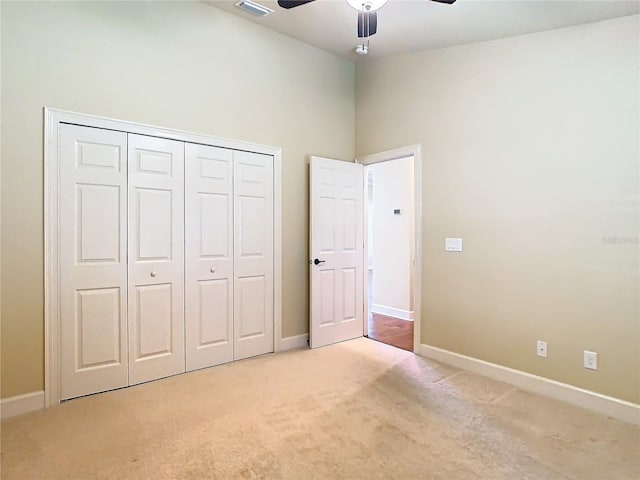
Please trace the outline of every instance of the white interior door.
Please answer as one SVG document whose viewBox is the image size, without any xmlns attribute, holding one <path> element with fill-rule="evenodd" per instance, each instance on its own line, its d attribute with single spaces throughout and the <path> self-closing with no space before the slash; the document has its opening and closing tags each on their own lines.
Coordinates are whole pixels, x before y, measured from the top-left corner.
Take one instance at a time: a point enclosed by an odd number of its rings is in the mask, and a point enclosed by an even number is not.
<svg viewBox="0 0 640 480">
<path fill-rule="evenodd" d="M 129 373 L 131 385 L 179 373 L 185 371 L 184 330 L 184 143 L 140 135 L 128 134 L 129 207 L 129 232 L 128 273 Z"/>
<path fill-rule="evenodd" d="M 60 386 L 61 400 L 124 386 L 128 384 L 126 313 L 127 291 L 126 241 L 127 191 L 127 138 L 125 133 L 71 125 L 61 125 L 59 132 L 59 221 L 60 243 L 59 259 L 60 271 Z"/>
<path fill-rule="evenodd" d="M 274 291 L 273 284 L 274 261 L 273 160 L 272 156 L 248 152 L 234 151 L 234 323 L 234 359 L 241 359 L 266 353 L 273 352 Z"/>
<path fill-rule="evenodd" d="M 362 336 L 364 303 L 363 286 L 363 165 L 318 157 L 311 157 L 310 200 L 310 346 L 314 348 Z"/>
<path fill-rule="evenodd" d="M 186 365 L 188 371 L 224 363 L 233 359 L 233 150 L 186 143 L 185 148 L 185 166 L 186 272 L 185 285 Z"/>
</svg>

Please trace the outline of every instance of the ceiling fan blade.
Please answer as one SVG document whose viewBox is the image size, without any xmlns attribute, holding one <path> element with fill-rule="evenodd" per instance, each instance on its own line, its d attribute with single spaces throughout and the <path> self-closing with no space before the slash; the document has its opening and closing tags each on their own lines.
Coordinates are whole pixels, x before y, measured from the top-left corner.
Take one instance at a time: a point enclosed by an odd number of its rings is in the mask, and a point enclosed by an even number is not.
<svg viewBox="0 0 640 480">
<path fill-rule="evenodd" d="M 431 0 L 440 3 L 449 4 L 453 4 L 456 0 Z"/>
<path fill-rule="evenodd" d="M 377 31 L 377 11 L 374 11 L 369 13 L 369 36 L 374 35 Z"/>
<path fill-rule="evenodd" d="M 359 38 L 365 38 L 374 35 L 377 31 L 377 11 L 366 12 L 368 11 L 358 11 L 358 24 L 357 29 Z"/>
<path fill-rule="evenodd" d="M 286 9 L 290 9 L 296 7 L 315 1 L 316 0 L 278 0 L 278 2 L 277 2 L 279 6 Z"/>
<path fill-rule="evenodd" d="M 365 16 L 365 12 L 359 10 L 358 14 L 357 25 L 357 29 L 358 37 L 361 38 L 368 36 L 368 32 L 365 32 L 366 27 Z"/>
</svg>

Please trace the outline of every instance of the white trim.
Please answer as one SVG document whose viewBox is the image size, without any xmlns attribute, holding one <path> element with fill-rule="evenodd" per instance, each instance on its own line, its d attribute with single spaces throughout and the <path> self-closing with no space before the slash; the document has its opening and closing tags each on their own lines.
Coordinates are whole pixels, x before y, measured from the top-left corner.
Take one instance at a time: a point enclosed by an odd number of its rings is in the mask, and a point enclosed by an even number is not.
<svg viewBox="0 0 640 480">
<path fill-rule="evenodd" d="M 301 334 L 301 335 L 286 337 L 281 339 L 280 346 L 280 351 L 292 350 L 293 349 L 308 348 L 308 334 Z"/>
<path fill-rule="evenodd" d="M 274 352 L 282 351 L 282 152 L 279 147 L 273 155 L 274 161 L 274 190 L 273 194 L 274 210 L 274 253 L 273 257 L 274 263 Z"/>
<path fill-rule="evenodd" d="M 371 309 L 372 313 L 375 313 L 396 318 L 399 319 L 409 321 L 414 321 L 414 311 L 403 310 L 383 305 L 373 304 Z"/>
<path fill-rule="evenodd" d="M 281 149 L 276 147 L 252 143 L 204 134 L 195 133 L 123 120 L 108 118 L 45 107 L 45 118 L 56 123 L 67 123 L 84 126 L 107 129 L 180 141 L 220 147 L 275 156 Z M 54 129 L 51 133 L 55 134 L 58 130 Z"/>
<path fill-rule="evenodd" d="M 58 256 L 59 250 L 58 223 L 58 182 L 58 137 L 57 133 L 60 121 L 57 116 L 55 111 L 45 108 L 44 113 L 44 255 L 44 276 L 45 280 L 44 291 L 45 298 L 44 313 L 44 358 L 45 368 L 44 383 L 45 407 L 60 403 L 59 372 L 60 367 L 59 356 L 59 287 Z"/>
<path fill-rule="evenodd" d="M 59 278 L 58 259 L 59 243 L 58 220 L 58 132 L 60 123 L 66 123 L 113 130 L 176 140 L 184 142 L 215 146 L 232 149 L 269 155 L 274 157 L 274 351 L 281 351 L 282 312 L 282 152 L 280 148 L 194 133 L 102 117 L 44 107 L 44 179 L 45 263 L 44 267 L 45 279 L 45 375 L 44 406 L 56 405 L 60 402 L 59 327 Z"/>
<path fill-rule="evenodd" d="M 45 391 L 37 391 L 26 394 L 10 397 L 0 400 L 0 417 L 3 419 L 31 412 L 43 409 L 45 406 Z"/>
<path fill-rule="evenodd" d="M 414 352 L 419 354 L 421 347 L 421 315 L 422 293 L 422 165 L 422 148 L 420 144 L 416 144 L 356 158 L 356 162 L 366 166 L 377 163 L 413 156 L 414 160 L 414 261 L 413 267 L 414 315 Z M 364 335 L 368 335 L 368 270 L 364 269 L 364 316 L 363 329 Z M 367 256 L 368 247 L 367 224 L 367 202 L 363 202 L 364 206 L 363 212 L 364 218 L 364 251 L 365 265 L 368 265 Z M 368 176 L 364 174 L 364 183 L 365 193 L 367 188 Z"/>
<path fill-rule="evenodd" d="M 438 361 L 512 385 L 520 389 L 558 400 L 620 420 L 640 425 L 640 405 L 629 402 L 528 373 L 459 354 L 428 345 L 422 344 L 420 354 L 425 357 Z"/>
</svg>

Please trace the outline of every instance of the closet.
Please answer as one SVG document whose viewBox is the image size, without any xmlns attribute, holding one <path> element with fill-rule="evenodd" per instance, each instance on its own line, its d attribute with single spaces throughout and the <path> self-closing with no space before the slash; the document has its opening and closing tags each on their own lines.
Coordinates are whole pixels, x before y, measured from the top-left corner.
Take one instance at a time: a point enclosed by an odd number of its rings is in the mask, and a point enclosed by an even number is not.
<svg viewBox="0 0 640 480">
<path fill-rule="evenodd" d="M 58 135 L 58 234 L 60 399 L 66 399 L 121 387 L 270 352 L 274 350 L 274 183 L 273 156 L 264 154 L 86 126 L 59 124 Z"/>
</svg>

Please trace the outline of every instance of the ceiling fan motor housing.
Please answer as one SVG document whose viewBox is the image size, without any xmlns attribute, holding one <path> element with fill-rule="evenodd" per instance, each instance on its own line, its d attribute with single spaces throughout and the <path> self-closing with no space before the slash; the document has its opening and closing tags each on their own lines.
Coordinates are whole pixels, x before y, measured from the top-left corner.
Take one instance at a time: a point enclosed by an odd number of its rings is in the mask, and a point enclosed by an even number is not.
<svg viewBox="0 0 640 480">
<path fill-rule="evenodd" d="M 383 6 L 389 0 L 346 0 L 349 5 L 353 8 L 359 11 L 372 12 L 377 10 Z"/>
</svg>

